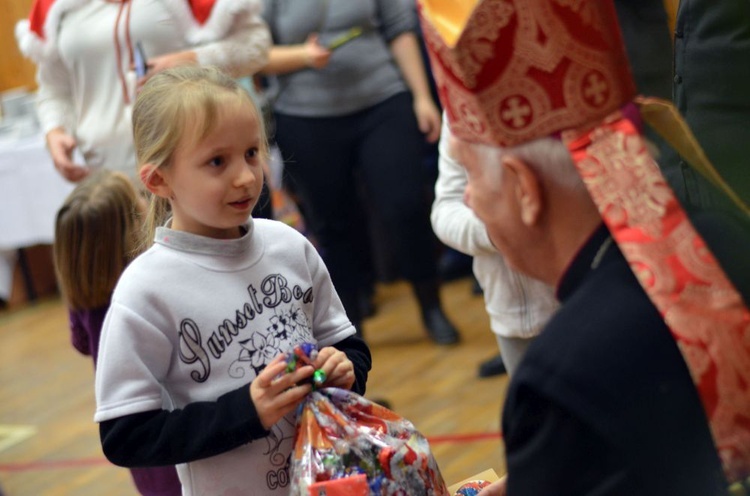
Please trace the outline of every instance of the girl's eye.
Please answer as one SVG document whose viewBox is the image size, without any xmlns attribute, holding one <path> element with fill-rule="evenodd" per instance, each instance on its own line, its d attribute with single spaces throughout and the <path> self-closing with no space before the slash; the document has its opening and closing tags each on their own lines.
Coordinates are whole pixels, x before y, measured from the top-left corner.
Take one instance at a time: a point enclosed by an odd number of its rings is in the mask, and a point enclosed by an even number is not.
<svg viewBox="0 0 750 496">
<path fill-rule="evenodd" d="M 245 155 L 247 160 L 248 159 L 252 159 L 258 156 L 259 151 L 258 148 L 254 147 L 247 150 Z"/>
<path fill-rule="evenodd" d="M 219 167 L 223 165 L 224 163 L 224 159 L 219 156 L 211 158 L 208 163 L 210 165 L 214 167 Z"/>
</svg>

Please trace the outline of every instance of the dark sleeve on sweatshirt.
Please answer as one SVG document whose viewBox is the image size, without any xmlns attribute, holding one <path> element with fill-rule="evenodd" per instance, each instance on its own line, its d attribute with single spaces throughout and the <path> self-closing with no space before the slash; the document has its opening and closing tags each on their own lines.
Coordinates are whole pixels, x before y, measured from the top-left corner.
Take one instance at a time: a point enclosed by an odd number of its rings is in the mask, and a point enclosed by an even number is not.
<svg viewBox="0 0 750 496">
<path fill-rule="evenodd" d="M 361 395 L 365 395 L 368 373 L 371 368 L 371 356 L 369 348 L 363 339 L 354 335 L 332 345 L 337 349 L 344 352 L 349 360 L 354 364 L 355 382 L 351 389 L 354 392 Z"/>
<path fill-rule="evenodd" d="M 265 437 L 269 434 L 262 426 L 249 392 L 249 383 L 220 397 L 216 402 L 197 402 L 187 405 L 184 409 L 171 411 L 157 410 L 142 412 L 106 421 L 100 423 L 100 437 L 105 456 L 114 464 L 125 467 L 141 467 L 175 465 L 213 456 L 231 450 L 256 439 Z"/>
</svg>

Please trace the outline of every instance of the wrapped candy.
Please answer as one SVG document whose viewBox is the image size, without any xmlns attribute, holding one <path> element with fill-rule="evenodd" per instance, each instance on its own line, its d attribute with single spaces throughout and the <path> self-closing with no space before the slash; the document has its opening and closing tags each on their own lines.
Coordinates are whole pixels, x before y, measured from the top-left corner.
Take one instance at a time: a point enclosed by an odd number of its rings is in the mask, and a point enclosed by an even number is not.
<svg viewBox="0 0 750 496">
<path fill-rule="evenodd" d="M 455 492 L 454 496 L 477 496 L 483 488 L 488 486 L 491 484 L 489 481 L 481 480 L 472 480 L 461 485 Z"/>
<path fill-rule="evenodd" d="M 410 422 L 391 411 L 353 392 L 337 388 L 324 388 L 312 391 L 301 405 L 297 419 L 294 449 L 291 464 L 291 495 L 302 496 L 371 495 L 388 496 L 403 495 L 448 496 L 448 492 L 427 441 Z M 315 353 L 306 342 L 288 355 L 287 363 L 304 365 L 312 363 L 299 355 Z"/>
</svg>

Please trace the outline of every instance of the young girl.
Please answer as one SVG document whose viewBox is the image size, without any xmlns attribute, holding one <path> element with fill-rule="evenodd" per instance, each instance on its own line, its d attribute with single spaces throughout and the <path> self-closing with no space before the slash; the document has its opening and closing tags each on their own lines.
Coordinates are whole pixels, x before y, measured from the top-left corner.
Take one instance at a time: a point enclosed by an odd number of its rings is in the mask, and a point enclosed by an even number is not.
<svg viewBox="0 0 750 496">
<path fill-rule="evenodd" d="M 116 287 L 103 330 L 96 381 L 97 412 L 104 452 L 112 462 L 125 466 L 177 465 L 185 495 L 287 494 L 289 481 L 288 469 L 294 431 L 293 411 L 312 387 L 308 383 L 314 367 L 305 367 L 286 375 L 283 353 L 304 341 L 316 342 L 321 350 L 315 363 L 328 377 L 326 384 L 363 393 L 370 364 L 369 352 L 345 314 L 326 269 L 313 246 L 299 232 L 279 222 L 249 217 L 262 186 L 262 164 L 268 152 L 262 120 L 250 97 L 236 82 L 214 68 L 182 67 L 158 73 L 147 82 L 136 101 L 133 113 L 134 138 L 142 182 L 153 195 L 146 224 L 154 244 L 129 265 Z"/>
<path fill-rule="evenodd" d="M 87 178 L 73 190 L 57 213 L 55 227 L 54 258 L 58 282 L 69 309 L 69 318 L 73 347 L 83 354 L 92 356 L 96 367 L 103 320 L 108 309 L 115 284 L 134 254 L 139 224 L 139 197 L 129 179 L 124 174 L 101 169 Z M 180 496 L 181 488 L 174 466 L 167 467 L 133 468 L 131 474 L 139 493 L 144 496 Z"/>
</svg>

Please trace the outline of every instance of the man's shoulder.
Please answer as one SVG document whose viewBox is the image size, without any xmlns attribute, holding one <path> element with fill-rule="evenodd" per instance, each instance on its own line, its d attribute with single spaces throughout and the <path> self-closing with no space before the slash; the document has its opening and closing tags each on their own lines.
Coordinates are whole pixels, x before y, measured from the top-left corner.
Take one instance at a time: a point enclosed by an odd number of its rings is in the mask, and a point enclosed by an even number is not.
<svg viewBox="0 0 750 496">
<path fill-rule="evenodd" d="M 596 348 L 599 352 L 595 356 L 587 358 L 586 363 L 595 366 L 599 360 L 607 361 L 606 355 L 630 347 L 640 348 L 644 343 L 644 339 L 649 340 L 653 331 L 668 332 L 667 328 L 656 309 L 623 260 L 602 268 L 590 277 L 561 305 L 560 309 L 551 319 L 529 351 L 553 359 L 560 354 L 548 353 L 547 349 L 565 350 L 573 356 L 580 355 L 589 355 L 592 348 Z"/>
<path fill-rule="evenodd" d="M 660 315 L 634 277 L 624 260 L 598 269 L 598 273 L 588 278 L 562 306 L 532 344 L 512 379 L 511 389 L 522 385 L 587 416 L 596 412 L 616 412 L 624 407 L 626 395 L 612 394 L 616 391 L 624 392 L 652 382 L 650 375 L 663 373 L 680 383 L 689 378 L 676 345 Z"/>
</svg>

